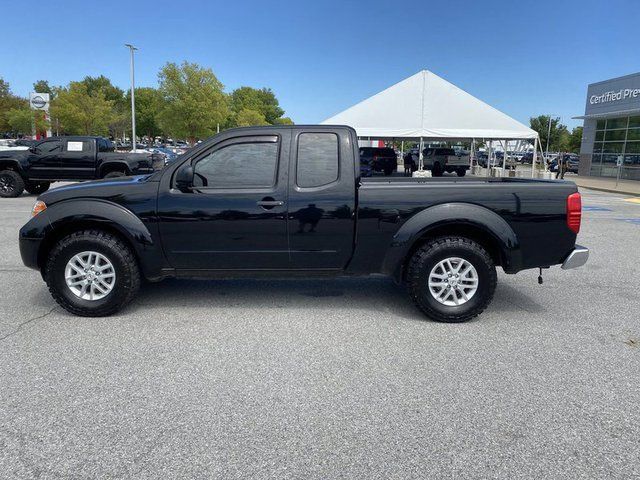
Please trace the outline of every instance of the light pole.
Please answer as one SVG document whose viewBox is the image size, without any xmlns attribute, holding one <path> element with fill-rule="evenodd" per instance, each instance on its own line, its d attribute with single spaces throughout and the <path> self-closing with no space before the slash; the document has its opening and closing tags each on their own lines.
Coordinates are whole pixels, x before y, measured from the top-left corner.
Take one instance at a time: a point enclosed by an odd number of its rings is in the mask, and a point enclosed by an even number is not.
<svg viewBox="0 0 640 480">
<path fill-rule="evenodd" d="M 130 49 L 130 65 L 131 87 L 131 103 L 132 125 L 132 151 L 136 153 L 136 134 L 135 111 L 135 93 L 134 95 L 135 87 L 134 64 L 134 51 L 138 49 L 129 43 L 124 45 Z"/>
<path fill-rule="evenodd" d="M 548 155 L 549 147 L 550 135 L 552 118 L 552 114 L 549 114 L 548 127 L 548 132 L 546 141 L 545 156 L 545 164 L 548 160 Z"/>
</svg>

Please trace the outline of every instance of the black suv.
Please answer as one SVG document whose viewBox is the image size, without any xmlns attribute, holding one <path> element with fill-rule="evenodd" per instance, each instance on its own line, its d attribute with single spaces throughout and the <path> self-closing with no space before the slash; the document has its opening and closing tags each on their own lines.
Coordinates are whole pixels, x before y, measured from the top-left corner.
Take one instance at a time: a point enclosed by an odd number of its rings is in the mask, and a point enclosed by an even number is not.
<svg viewBox="0 0 640 480">
<path fill-rule="evenodd" d="M 393 148 L 373 147 L 361 147 L 359 150 L 361 167 L 370 167 L 371 170 L 377 172 L 384 172 L 385 176 L 390 176 L 393 172 L 397 170 L 397 156 Z"/>
</svg>

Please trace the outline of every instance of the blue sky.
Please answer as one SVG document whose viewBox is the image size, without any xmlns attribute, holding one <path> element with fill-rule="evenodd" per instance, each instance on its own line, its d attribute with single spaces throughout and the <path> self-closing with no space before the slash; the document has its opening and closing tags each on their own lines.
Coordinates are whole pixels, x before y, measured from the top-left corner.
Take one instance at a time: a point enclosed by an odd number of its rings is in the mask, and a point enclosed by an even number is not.
<svg viewBox="0 0 640 480">
<path fill-rule="evenodd" d="M 0 57 L 0 76 L 10 82 L 13 92 L 26 96 L 35 80 L 46 79 L 55 86 L 89 75 L 105 75 L 122 88 L 129 87 L 129 57 L 123 43 L 132 43 L 140 48 L 136 58 L 137 86 L 157 86 L 157 72 L 165 62 L 188 60 L 213 69 L 228 91 L 243 85 L 273 88 L 287 114 L 297 123 L 316 123 L 425 68 L 430 70 L 500 110 L 527 124 L 530 116 L 546 113 L 558 114 L 570 127 L 581 123 L 569 117 L 583 113 L 587 83 L 640 71 L 640 52 L 637 33 L 640 23 L 638 0 L 472 1 L 286 1 L 156 1 L 60 1 L 34 7 L 32 12 L 2 8 L 11 15 L 2 22 L 5 49 Z"/>
</svg>

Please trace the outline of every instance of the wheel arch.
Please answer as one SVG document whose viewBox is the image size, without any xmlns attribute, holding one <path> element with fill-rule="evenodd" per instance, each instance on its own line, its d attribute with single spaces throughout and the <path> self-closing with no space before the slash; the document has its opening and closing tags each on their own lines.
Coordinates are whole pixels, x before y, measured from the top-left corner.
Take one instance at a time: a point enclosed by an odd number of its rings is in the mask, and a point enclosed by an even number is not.
<svg viewBox="0 0 640 480">
<path fill-rule="evenodd" d="M 19 162 L 17 160 L 4 158 L 5 159 L 0 159 L 0 171 L 3 170 L 12 170 L 18 173 L 22 176 L 24 176 L 24 173 Z"/>
<path fill-rule="evenodd" d="M 445 236 L 461 236 L 474 241 L 482 246 L 489 254 L 496 265 L 501 266 L 506 271 L 518 271 L 520 263 L 520 247 L 518 239 L 514 231 L 504 219 L 494 212 L 485 207 L 473 204 L 461 203 L 448 203 L 427 208 L 410 218 L 398 231 L 395 235 L 383 262 L 383 272 L 392 276 L 399 282 L 403 280 L 407 263 L 415 251 L 426 242 L 432 239 Z"/>
<path fill-rule="evenodd" d="M 149 230 L 141 220 L 130 211 L 119 205 L 109 202 L 100 200 L 88 201 L 80 199 L 64 201 L 47 208 L 46 214 L 50 223 L 42 234 L 42 240 L 38 249 L 37 261 L 41 274 L 44 270 L 47 257 L 54 245 L 61 239 L 75 232 L 85 230 L 101 230 L 116 236 L 131 248 L 145 277 L 152 278 L 158 277 L 163 263 L 163 256 L 160 245 L 153 238 Z"/>
<path fill-rule="evenodd" d="M 125 161 L 110 161 L 102 164 L 99 168 L 99 177 L 102 178 L 107 174 L 115 171 L 119 171 L 123 172 L 127 175 L 131 175 L 131 170 L 128 163 Z"/>
</svg>

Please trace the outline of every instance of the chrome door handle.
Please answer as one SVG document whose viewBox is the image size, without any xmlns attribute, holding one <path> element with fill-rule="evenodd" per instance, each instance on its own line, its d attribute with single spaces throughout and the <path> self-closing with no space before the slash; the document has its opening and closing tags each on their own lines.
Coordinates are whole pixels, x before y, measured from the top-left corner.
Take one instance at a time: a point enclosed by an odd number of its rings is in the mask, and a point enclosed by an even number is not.
<svg viewBox="0 0 640 480">
<path fill-rule="evenodd" d="M 257 205 L 265 209 L 271 209 L 277 206 L 282 206 L 284 205 L 284 201 L 278 201 L 274 199 L 271 197 L 266 197 L 261 200 L 257 202 Z"/>
</svg>

